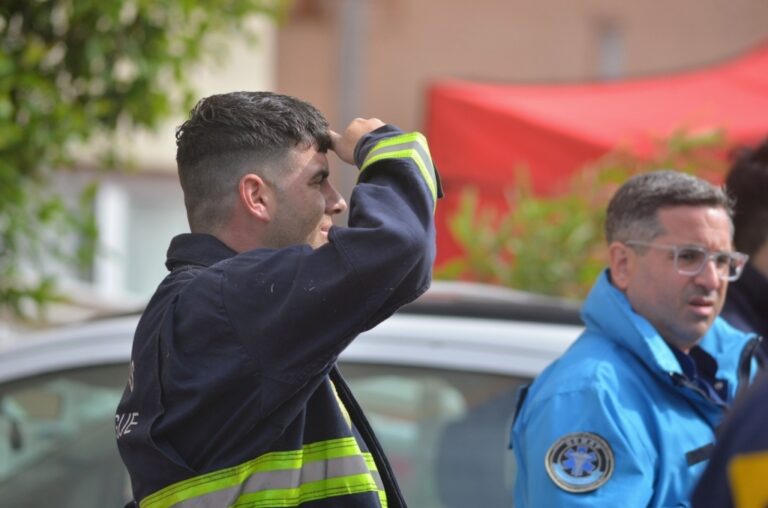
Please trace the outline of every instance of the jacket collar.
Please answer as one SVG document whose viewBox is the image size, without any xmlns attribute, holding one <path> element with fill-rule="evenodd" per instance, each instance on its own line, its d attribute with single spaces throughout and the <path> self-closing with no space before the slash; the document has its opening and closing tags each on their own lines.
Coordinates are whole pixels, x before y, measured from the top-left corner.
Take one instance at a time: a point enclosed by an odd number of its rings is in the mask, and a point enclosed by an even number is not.
<svg viewBox="0 0 768 508">
<path fill-rule="evenodd" d="M 236 255 L 237 253 L 214 236 L 206 234 L 185 233 L 177 236 L 172 239 L 167 252 L 166 268 L 171 271 L 181 266 L 187 265 L 210 266 L 218 262 Z"/>
</svg>

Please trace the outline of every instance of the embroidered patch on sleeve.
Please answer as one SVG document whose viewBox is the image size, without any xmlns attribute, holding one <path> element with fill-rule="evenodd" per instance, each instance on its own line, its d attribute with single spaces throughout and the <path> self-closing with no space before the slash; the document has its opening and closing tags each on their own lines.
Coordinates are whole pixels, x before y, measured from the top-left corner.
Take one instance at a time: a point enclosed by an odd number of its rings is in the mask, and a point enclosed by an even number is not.
<svg viewBox="0 0 768 508">
<path fill-rule="evenodd" d="M 548 475 L 558 487 L 568 492 L 579 493 L 589 492 L 597 489 L 608 481 L 613 473 L 614 465 L 614 457 L 612 449 L 606 441 L 596 434 L 584 432 L 567 434 L 553 443 L 546 454 L 545 464 Z"/>
</svg>

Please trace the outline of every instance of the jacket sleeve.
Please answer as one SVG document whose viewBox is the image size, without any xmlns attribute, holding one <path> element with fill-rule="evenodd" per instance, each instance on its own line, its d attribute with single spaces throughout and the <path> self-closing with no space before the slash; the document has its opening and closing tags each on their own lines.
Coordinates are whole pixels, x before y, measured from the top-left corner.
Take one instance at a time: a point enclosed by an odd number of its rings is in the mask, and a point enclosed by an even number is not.
<svg viewBox="0 0 768 508">
<path fill-rule="evenodd" d="M 394 278 L 380 279 L 379 285 L 368 288 L 380 290 L 376 296 L 377 306 L 363 328 L 367 329 L 379 323 L 402 305 L 411 301 L 429 287 L 435 253 L 434 210 L 442 191 L 438 174 L 432 162 L 426 139 L 419 132 L 401 133 L 395 126 L 384 126 L 362 138 L 355 149 L 355 159 L 361 171 L 351 200 L 349 228 L 334 229 L 333 242 L 349 256 L 350 262 L 373 278 L 379 266 L 391 266 Z M 373 244 L 379 245 L 383 252 L 371 248 Z"/>
<path fill-rule="evenodd" d="M 515 508 L 526 508 L 552 506 L 585 507 L 614 507 L 637 508 L 649 506 L 654 490 L 655 452 L 644 442 L 641 419 L 637 414 L 624 414 L 620 403 L 607 392 L 595 388 L 557 394 L 546 400 L 534 402 L 524 410 L 513 426 L 512 442 L 518 470 L 515 488 Z"/>
<path fill-rule="evenodd" d="M 400 306 L 414 299 L 429 287 L 435 251 L 434 213 L 439 185 L 424 137 L 418 133 L 405 133 L 388 124 L 363 137 L 356 148 L 360 169 L 359 178 L 351 196 L 348 227 L 332 227 L 329 233 L 329 243 L 315 250 L 307 246 L 295 246 L 278 250 L 263 249 L 241 254 L 220 264 L 222 306 L 235 333 L 252 357 L 258 374 L 277 383 L 270 392 L 276 404 L 290 392 L 329 370 L 342 350 L 360 333 L 386 318 Z"/>
</svg>

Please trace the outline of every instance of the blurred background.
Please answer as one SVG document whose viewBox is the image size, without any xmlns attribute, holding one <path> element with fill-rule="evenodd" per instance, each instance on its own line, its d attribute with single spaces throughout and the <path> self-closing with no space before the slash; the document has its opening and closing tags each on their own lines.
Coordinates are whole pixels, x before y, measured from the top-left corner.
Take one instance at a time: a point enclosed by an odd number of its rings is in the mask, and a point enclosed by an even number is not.
<svg viewBox="0 0 768 508">
<path fill-rule="evenodd" d="M 356 116 L 377 116 L 404 129 L 425 131 L 449 195 L 440 210 L 437 277 L 477 280 L 562 296 L 581 297 L 601 265 L 601 211 L 613 188 L 630 173 L 668 165 L 721 180 L 730 148 L 768 134 L 768 3 L 763 0 L 549 0 L 340 0 L 152 2 L 115 0 L 5 1 L 0 6 L 0 303 L 2 320 L 58 321 L 140 308 L 164 274 L 165 251 L 172 236 L 188 229 L 175 167 L 174 131 L 198 97 L 234 90 L 271 90 L 299 97 L 315 104 L 338 130 Z M 353 169 L 334 165 L 335 184 L 347 197 L 356 179 Z"/>
</svg>

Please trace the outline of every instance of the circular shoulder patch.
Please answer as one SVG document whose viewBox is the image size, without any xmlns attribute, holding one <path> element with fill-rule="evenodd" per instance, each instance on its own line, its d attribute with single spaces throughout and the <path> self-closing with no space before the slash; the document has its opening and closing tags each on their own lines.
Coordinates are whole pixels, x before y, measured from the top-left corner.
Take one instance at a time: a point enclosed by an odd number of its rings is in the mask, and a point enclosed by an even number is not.
<svg viewBox="0 0 768 508">
<path fill-rule="evenodd" d="M 558 487 L 568 492 L 579 493 L 589 492 L 595 490 L 607 482 L 613 473 L 614 465 L 614 458 L 613 451 L 605 440 L 595 433 L 569 433 L 551 445 L 545 458 L 545 464 L 548 475 Z"/>
</svg>

